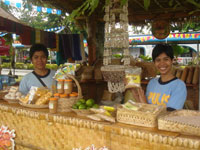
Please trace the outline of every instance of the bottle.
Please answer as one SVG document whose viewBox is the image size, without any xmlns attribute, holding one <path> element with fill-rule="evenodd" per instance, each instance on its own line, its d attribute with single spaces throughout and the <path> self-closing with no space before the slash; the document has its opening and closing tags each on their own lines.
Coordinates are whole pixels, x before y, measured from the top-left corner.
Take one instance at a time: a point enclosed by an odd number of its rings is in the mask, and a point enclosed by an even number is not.
<svg viewBox="0 0 200 150">
<path fill-rule="evenodd" d="M 71 79 L 68 79 L 64 80 L 64 94 L 71 94 L 73 89 L 72 79 L 71 81 Z"/>
<path fill-rule="evenodd" d="M 53 80 L 51 88 L 51 91 L 53 94 L 57 92 L 56 85 L 57 85 L 56 80 Z"/>
<path fill-rule="evenodd" d="M 58 99 L 55 97 L 51 97 L 49 103 L 49 112 L 52 113 L 56 113 L 57 111 Z"/>
<path fill-rule="evenodd" d="M 65 93 L 64 92 L 64 80 L 62 79 L 58 79 L 57 86 L 57 92 L 61 94 Z"/>
</svg>

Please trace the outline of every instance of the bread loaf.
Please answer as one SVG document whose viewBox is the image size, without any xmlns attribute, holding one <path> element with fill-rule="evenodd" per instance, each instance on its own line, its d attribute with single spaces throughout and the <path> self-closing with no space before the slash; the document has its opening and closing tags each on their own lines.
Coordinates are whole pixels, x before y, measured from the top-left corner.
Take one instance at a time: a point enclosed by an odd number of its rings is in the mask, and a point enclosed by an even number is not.
<svg viewBox="0 0 200 150">
<path fill-rule="evenodd" d="M 182 74 L 180 79 L 185 82 L 187 77 L 189 68 L 187 67 L 186 66 L 183 70 Z"/>
<path fill-rule="evenodd" d="M 199 81 L 199 66 L 196 66 L 194 72 L 192 83 L 193 84 L 197 84 Z"/>
<path fill-rule="evenodd" d="M 190 66 L 188 71 L 188 75 L 186 81 L 187 84 L 191 84 L 192 82 L 194 71 L 194 67 L 192 66 Z"/>
<path fill-rule="evenodd" d="M 182 70 L 181 69 L 177 69 L 176 76 L 176 77 L 180 79 L 182 74 Z"/>
</svg>

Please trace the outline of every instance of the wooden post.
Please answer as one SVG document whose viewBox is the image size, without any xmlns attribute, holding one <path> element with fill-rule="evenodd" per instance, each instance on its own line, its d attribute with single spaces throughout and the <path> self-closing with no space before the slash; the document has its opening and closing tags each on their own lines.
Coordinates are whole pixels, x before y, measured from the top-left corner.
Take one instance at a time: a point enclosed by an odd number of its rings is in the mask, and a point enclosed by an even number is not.
<svg viewBox="0 0 200 150">
<path fill-rule="evenodd" d="M 88 17 L 86 23 L 87 23 L 88 35 L 88 40 L 87 38 L 88 46 L 88 57 L 89 65 L 91 65 L 95 62 L 96 58 L 96 26 L 97 22 L 96 21 L 96 17 L 93 15 L 92 15 Z"/>
</svg>

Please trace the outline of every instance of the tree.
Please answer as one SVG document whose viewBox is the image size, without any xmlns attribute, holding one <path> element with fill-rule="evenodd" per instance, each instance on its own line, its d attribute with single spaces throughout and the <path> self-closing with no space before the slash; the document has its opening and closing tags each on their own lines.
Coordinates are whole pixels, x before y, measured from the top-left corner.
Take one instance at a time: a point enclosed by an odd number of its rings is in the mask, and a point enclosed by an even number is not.
<svg viewBox="0 0 200 150">
<path fill-rule="evenodd" d="M 27 2 L 28 1 L 23 1 L 22 4 L 22 8 L 20 8 L 14 7 L 10 5 L 5 5 L 1 0 L 0 6 L 8 12 L 12 14 L 20 20 L 26 24 L 34 28 L 37 28 L 42 30 L 50 28 L 54 28 L 62 25 L 62 22 L 65 17 L 64 18 L 65 14 L 64 13 L 60 15 L 54 14 L 50 14 L 41 12 L 33 11 L 32 5 Z"/>
</svg>

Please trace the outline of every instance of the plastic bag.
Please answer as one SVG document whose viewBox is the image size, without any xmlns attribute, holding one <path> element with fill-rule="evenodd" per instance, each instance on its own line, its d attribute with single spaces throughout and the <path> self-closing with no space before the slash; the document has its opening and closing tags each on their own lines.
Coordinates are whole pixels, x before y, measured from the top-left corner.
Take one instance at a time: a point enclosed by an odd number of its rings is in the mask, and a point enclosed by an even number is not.
<svg viewBox="0 0 200 150">
<path fill-rule="evenodd" d="M 125 81 L 126 81 L 125 85 L 125 89 L 139 87 L 141 87 L 141 75 L 142 69 L 139 67 L 135 67 L 133 68 L 129 68 L 125 70 Z"/>
</svg>

